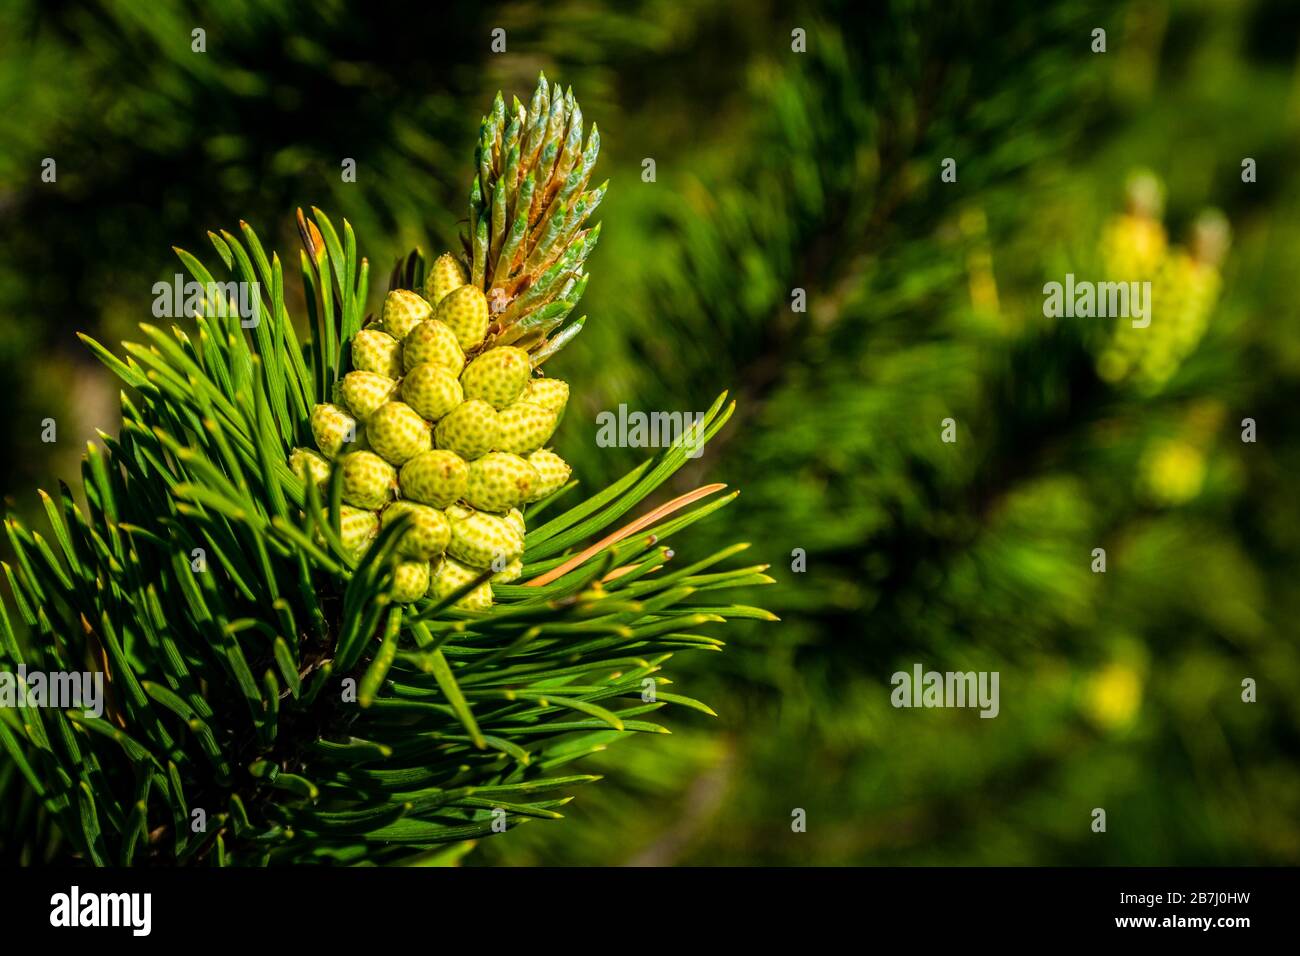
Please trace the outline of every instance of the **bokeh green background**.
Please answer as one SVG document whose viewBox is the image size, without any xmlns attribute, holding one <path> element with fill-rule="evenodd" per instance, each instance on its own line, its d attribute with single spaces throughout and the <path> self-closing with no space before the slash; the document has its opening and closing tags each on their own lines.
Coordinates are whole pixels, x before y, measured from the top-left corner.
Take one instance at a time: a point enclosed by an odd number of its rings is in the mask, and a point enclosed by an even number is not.
<svg viewBox="0 0 1300 956">
<path fill-rule="evenodd" d="M 740 537 L 779 583 L 751 596 L 783 620 L 727 630 L 727 652 L 674 660 L 678 689 L 713 703 L 719 718 L 678 711 L 671 736 L 617 742 L 593 766 L 607 778 L 579 795 L 562 824 L 535 823 L 477 846 L 468 864 L 1216 864 L 1300 862 L 1300 328 L 1295 277 L 1300 255 L 1300 10 L 1286 0 L 1118 3 L 970 2 L 791 3 L 762 0 L 446 4 L 7 0 L 0 1 L 0 377 L 6 398 L 0 485 L 9 508 L 37 512 L 36 485 L 74 479 L 83 442 L 115 426 L 115 388 L 74 337 L 78 329 L 114 343 L 151 318 L 152 284 L 180 270 L 169 246 L 204 251 L 206 231 L 249 221 L 285 255 L 295 248 L 293 209 L 313 204 L 352 222 L 378 276 L 414 244 L 433 254 L 451 246 L 464 210 L 477 123 L 497 89 L 524 96 L 539 70 L 573 88 L 603 137 L 604 231 L 583 305 L 588 329 L 548 368 L 575 386 L 558 447 L 588 488 L 599 488 L 648 452 L 596 446 L 595 414 L 605 409 L 704 410 L 723 387 L 740 403 L 731 425 L 675 485 L 721 480 L 743 491 L 736 503 L 671 542 L 682 562 Z M 1151 168 L 1167 186 L 1166 227 L 1181 243 L 1200 209 L 1222 208 L 1234 231 L 1220 298 L 1200 345 L 1154 393 L 1102 383 L 1089 348 L 1104 320 L 1044 320 L 1042 283 L 1091 266 L 1104 223 L 1123 208 L 1125 179 L 1135 167 Z M 889 676 L 918 662 L 935 670 L 998 670 L 1002 713 L 891 708 Z M 943 418 L 958 421 L 957 444 L 939 441 Z M 958 182 L 939 181 L 943 158 L 957 159 Z M 1107 548 L 1107 573 L 1090 572 L 1093 548 Z M 1243 417 L 1256 419 L 1258 442 L 1239 440 Z M 1258 681 L 1258 702 L 1241 702 L 1242 679 Z M 1257 160 L 1258 181 L 1241 182 L 1242 158 Z M 43 419 L 57 420 L 58 442 L 41 442 Z M 43 159 L 57 161 L 57 183 L 41 182 Z M 1093 29 L 1107 30 L 1107 52 L 1091 52 Z M 490 51 L 495 27 L 506 29 L 507 52 Z M 205 29 L 207 53 L 191 52 L 193 29 Z M 807 291 L 807 312 L 791 310 L 793 288 Z M 1108 811 L 1104 835 L 1090 829 L 1096 807 Z M 806 30 L 807 53 L 790 50 L 794 29 Z M 357 182 L 342 182 L 343 159 L 356 159 Z"/>
</svg>

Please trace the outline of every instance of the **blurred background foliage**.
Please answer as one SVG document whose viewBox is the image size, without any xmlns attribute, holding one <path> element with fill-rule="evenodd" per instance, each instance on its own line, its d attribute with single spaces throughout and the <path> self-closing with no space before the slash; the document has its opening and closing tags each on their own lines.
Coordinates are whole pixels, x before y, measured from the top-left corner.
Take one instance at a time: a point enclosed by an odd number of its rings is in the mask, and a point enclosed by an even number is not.
<svg viewBox="0 0 1300 956">
<path fill-rule="evenodd" d="M 595 446 L 600 410 L 704 410 L 723 387 L 740 401 L 737 417 L 677 483 L 722 480 L 743 490 L 736 504 L 682 539 L 680 562 L 744 535 L 781 583 L 760 598 L 784 620 L 729 632 L 729 649 L 677 668 L 720 717 L 678 716 L 672 737 L 619 742 L 591 765 L 608 778 L 568 807 L 568 819 L 481 843 L 467 864 L 1215 864 L 1300 862 L 1300 494 L 1300 332 L 1291 264 L 1299 260 L 1300 10 L 1287 1 L 784 3 L 748 0 L 446 4 L 417 9 L 335 2 L 3 0 L 0 36 L 0 372 L 9 400 L 0 477 L 10 507 L 35 511 L 35 484 L 73 476 L 84 441 L 115 426 L 116 396 L 73 332 L 116 341 L 150 318 L 153 283 L 180 271 L 168 246 L 202 249 L 207 231 L 249 220 L 284 253 L 295 248 L 292 209 L 313 204 L 350 220 L 379 275 L 413 244 L 435 254 L 452 245 L 464 210 L 477 122 L 497 89 L 524 95 L 540 70 L 574 89 L 602 132 L 603 236 L 584 303 L 588 329 L 547 368 L 575 386 L 557 446 L 589 489 L 620 475 L 646 451 Z M 1043 317 L 1044 282 L 1100 277 L 1133 170 L 1149 169 L 1164 186 L 1164 208 L 1146 222 L 1185 248 L 1204 209 L 1222 209 L 1233 234 L 1204 323 L 1162 380 L 1143 388 L 1096 372 L 1116 321 Z M 919 662 L 927 669 L 1000 671 L 1001 714 L 891 708 L 889 675 Z M 1163 294 L 1139 348 L 1169 348 L 1171 319 L 1194 307 Z M 492 28 L 507 30 L 507 53 L 490 53 Z M 1092 808 L 1107 809 L 1107 833 L 1090 831 Z M 1241 702 L 1242 679 L 1258 681 L 1258 703 Z M 58 183 L 40 181 L 45 157 L 57 160 Z M 44 418 L 58 421 L 58 442 L 40 441 Z M 940 182 L 941 161 L 956 159 L 957 182 Z M 1258 181 L 1242 183 L 1243 157 L 1257 161 Z M 207 53 L 190 51 L 194 28 L 206 30 Z M 806 30 L 807 53 L 791 52 L 793 29 Z M 1242 418 L 1255 419 L 1258 441 L 1242 442 Z M 1093 29 L 1106 29 L 1107 52 L 1092 53 Z M 956 421 L 957 442 L 939 440 L 943 419 Z M 791 832 L 794 809 L 807 811 L 807 833 Z M 339 176 L 344 158 L 357 160 L 355 184 Z M 1106 548 L 1106 573 L 1092 572 L 1096 547 Z"/>
</svg>

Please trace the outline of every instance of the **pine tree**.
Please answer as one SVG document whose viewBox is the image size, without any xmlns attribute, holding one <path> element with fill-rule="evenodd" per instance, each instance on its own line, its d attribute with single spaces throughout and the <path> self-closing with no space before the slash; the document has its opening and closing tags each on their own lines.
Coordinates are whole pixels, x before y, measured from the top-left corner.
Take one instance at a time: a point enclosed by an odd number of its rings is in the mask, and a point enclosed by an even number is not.
<svg viewBox="0 0 1300 956">
<path fill-rule="evenodd" d="M 11 597 L 0 609 L 0 663 L 6 672 L 93 672 L 104 677 L 104 710 L 0 707 L 0 847 L 21 862 L 80 860 L 92 864 L 449 861 L 463 854 L 472 840 L 533 819 L 557 819 L 573 788 L 597 779 L 574 764 L 627 733 L 666 733 L 651 716 L 668 703 L 710 712 L 703 703 L 659 689 L 662 666 L 677 649 L 717 650 L 722 642 L 697 630 L 730 618 L 771 618 L 758 608 L 720 603 L 705 593 L 767 582 L 761 566 L 721 569 L 741 544 L 674 568 L 664 540 L 733 500 L 708 484 L 617 525 L 685 463 L 689 448 L 682 439 L 587 499 L 560 511 L 572 481 L 530 505 L 520 583 L 495 584 L 495 604 L 475 611 L 457 605 L 494 575 L 488 568 L 431 597 L 402 593 L 400 553 L 415 521 L 408 513 L 386 522 L 362 548 L 345 525 L 345 470 L 291 455 L 313 441 L 313 408 L 330 403 L 357 355 L 352 347 L 365 324 L 370 272 L 350 224 L 298 212 L 310 336 L 302 342 L 287 308 L 282 262 L 246 223 L 208 236 L 231 278 L 259 288 L 251 321 L 242 320 L 199 257 L 177 249 L 181 262 L 208 293 L 193 329 L 141 326 L 146 341 L 126 344 L 123 358 L 86 336 L 86 343 L 123 383 L 121 433 L 88 446 L 82 467 L 84 507 L 67 485 L 42 496 L 49 534 L 7 521 L 16 564 L 3 567 Z M 483 124 L 467 246 L 470 288 L 505 291 L 488 336 L 528 345 L 534 365 L 553 356 L 582 324 L 561 325 L 586 284 L 583 221 L 602 194 L 584 192 L 596 148 L 574 153 L 582 115 L 570 92 L 547 99 L 543 80 L 530 114 L 518 102 L 507 125 L 501 97 Z M 424 259 L 416 250 L 394 271 L 389 295 L 426 290 Z M 723 394 L 701 422 L 701 441 L 711 439 L 733 413 Z"/>
</svg>

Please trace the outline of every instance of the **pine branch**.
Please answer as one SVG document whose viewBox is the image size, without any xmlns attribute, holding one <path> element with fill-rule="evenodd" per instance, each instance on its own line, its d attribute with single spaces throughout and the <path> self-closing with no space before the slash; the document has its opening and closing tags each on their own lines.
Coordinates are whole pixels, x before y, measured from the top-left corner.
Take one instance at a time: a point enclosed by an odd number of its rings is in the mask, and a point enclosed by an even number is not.
<svg viewBox="0 0 1300 956">
<path fill-rule="evenodd" d="M 350 344 L 363 325 L 369 269 L 346 220 L 341 235 L 324 213 L 298 214 L 311 338 L 301 343 L 285 304 L 282 259 L 267 252 L 250 226 L 209 236 L 229 275 L 260 289 L 249 324 L 211 295 L 190 330 L 142 325 L 143 339 L 119 355 L 84 335 L 87 346 L 123 382 L 121 432 L 88 447 L 83 466 L 84 508 L 67 489 L 44 499 L 53 541 L 11 519 L 7 527 L 17 564 L 3 567 L 12 594 L 0 608 L 0 663 L 6 669 L 102 673 L 109 704 L 99 717 L 61 708 L 0 708 L 0 791 L 12 854 L 27 861 L 73 858 L 95 865 L 396 862 L 484 836 L 532 819 L 558 819 L 574 788 L 597 779 L 570 766 L 601 746 L 586 743 L 594 732 L 667 733 L 656 713 L 669 703 L 711 713 L 691 697 L 656 693 L 659 672 L 677 649 L 717 649 L 720 642 L 695 630 L 733 617 L 772 618 L 756 608 L 719 604 L 714 592 L 768 581 L 761 566 L 718 570 L 731 548 L 673 572 L 664 541 L 730 502 L 717 485 L 619 528 L 619 522 L 688 461 L 688 434 L 604 490 L 528 531 L 520 584 L 495 584 L 495 605 L 477 612 L 458 605 L 488 574 L 448 594 L 401 603 L 394 598 L 395 558 L 409 519 L 389 522 L 360 554 L 346 542 L 341 467 L 320 484 L 287 465 L 291 450 L 312 441 L 312 406 L 329 401 L 350 364 Z M 586 182 L 573 146 L 581 115 L 569 93 L 556 108 L 565 137 L 530 237 Z M 723 394 L 701 422 L 702 442 L 711 439 L 734 412 Z M 508 278 L 529 245 L 503 246 L 489 280 Z M 195 280 L 212 289 L 213 275 L 197 256 L 176 251 Z M 582 245 L 577 206 L 560 232 L 570 252 Z M 528 516 L 552 512 L 571 484 L 532 506 Z M 414 254 L 399 277 L 418 287 L 424 268 Z"/>
</svg>

